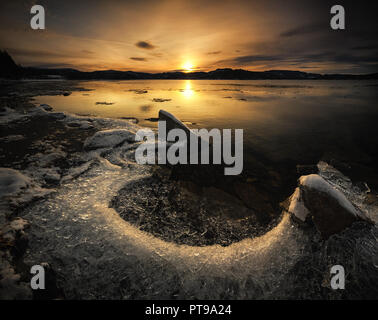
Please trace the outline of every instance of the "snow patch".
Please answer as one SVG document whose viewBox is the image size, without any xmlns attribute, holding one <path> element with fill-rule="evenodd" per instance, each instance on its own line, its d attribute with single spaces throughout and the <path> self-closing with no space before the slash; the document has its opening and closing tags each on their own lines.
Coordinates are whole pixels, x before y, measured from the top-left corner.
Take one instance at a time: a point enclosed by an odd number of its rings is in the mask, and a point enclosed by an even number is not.
<svg viewBox="0 0 378 320">
<path fill-rule="evenodd" d="M 84 148 L 89 149 L 108 148 L 116 146 L 126 141 L 129 142 L 135 142 L 135 133 L 127 129 L 110 129 L 108 130 L 98 131 L 92 136 L 86 139 L 84 143 Z"/>
<path fill-rule="evenodd" d="M 46 111 L 52 111 L 53 109 L 50 105 L 46 104 L 40 104 L 39 108 L 40 107 L 42 108 Z"/>
<path fill-rule="evenodd" d="M 23 190 L 21 189 L 26 189 L 31 183 L 30 178 L 24 175 L 18 171 L 13 169 L 7 168 L 0 168 L 0 197 L 18 194 Z"/>
<path fill-rule="evenodd" d="M 3 125 L 17 121 L 23 121 L 27 119 L 28 117 L 28 115 L 17 112 L 13 109 L 6 107 L 5 108 L 4 106 L 3 111 L 0 112 L 0 125 Z"/>
<path fill-rule="evenodd" d="M 70 168 L 66 175 L 63 177 L 61 181 L 62 183 L 73 179 L 77 177 L 87 171 L 93 163 L 93 159 L 92 161 L 85 162 L 85 163 L 77 167 Z"/>
<path fill-rule="evenodd" d="M 8 143 L 10 142 L 19 141 L 24 139 L 24 136 L 22 135 L 7 135 L 9 136 L 1 137 L 0 140 L 2 142 Z"/>
<path fill-rule="evenodd" d="M 295 190 L 295 191 L 291 197 L 291 200 L 290 205 L 288 211 L 293 214 L 303 222 L 307 219 L 306 218 L 309 213 L 309 211 L 304 204 L 303 200 L 301 198 L 301 191 L 299 187 L 298 186 Z"/>
<path fill-rule="evenodd" d="M 84 129 L 88 129 L 93 128 L 93 126 L 89 121 L 80 119 L 81 120 L 76 120 L 67 122 L 67 126 L 72 127 L 78 127 Z"/>
<path fill-rule="evenodd" d="M 300 177 L 299 181 L 300 185 L 320 192 L 327 193 L 331 197 L 337 200 L 341 206 L 354 215 L 359 216 L 355 208 L 345 196 L 342 192 L 333 187 L 323 178 L 317 174 L 311 174 L 309 175 Z"/>
</svg>

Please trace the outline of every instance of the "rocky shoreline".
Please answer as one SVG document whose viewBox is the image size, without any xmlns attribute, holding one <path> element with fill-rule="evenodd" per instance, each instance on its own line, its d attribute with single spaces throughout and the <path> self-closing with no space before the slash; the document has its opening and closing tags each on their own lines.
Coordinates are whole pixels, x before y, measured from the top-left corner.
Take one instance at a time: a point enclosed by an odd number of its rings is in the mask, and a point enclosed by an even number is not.
<svg viewBox="0 0 378 320">
<path fill-rule="evenodd" d="M 91 177 L 99 166 L 111 170 L 126 170 L 125 176 L 135 176 L 131 183 L 123 183 L 107 205 L 138 229 L 175 245 L 201 247 L 221 245 L 226 249 L 233 245 L 237 245 L 245 239 L 258 238 L 286 223 L 285 214 L 289 213 L 291 224 L 310 239 L 304 246 L 302 254 L 280 285 L 276 298 L 308 298 L 304 292 L 313 287 L 314 292 L 306 294 L 318 298 L 341 298 L 360 294 L 369 297 L 378 297 L 377 289 L 364 278 L 363 272 L 370 272 L 365 276 L 372 280 L 378 280 L 377 265 L 374 256 L 378 250 L 376 243 L 377 229 L 373 222 L 377 215 L 377 203 L 375 191 L 355 185 L 332 166 L 323 163 L 310 167 L 299 167 L 301 178 L 297 189 L 289 199 L 275 208 L 271 205 L 276 199 L 267 199 L 267 194 L 256 188 L 250 178 L 221 183 L 215 178 L 211 184 L 203 177 L 190 174 L 185 170 L 160 167 L 138 169 L 132 159 L 135 144 L 130 137 L 138 128 L 133 121 L 77 116 L 56 112 L 46 104 L 37 107 L 32 104 L 32 97 L 41 94 L 68 94 L 73 90 L 84 90 L 75 83 L 65 82 L 50 82 L 43 86 L 37 83 L 21 83 L 15 82 L 2 87 L 0 125 L 5 131 L 0 140 L 2 174 L 7 176 L 7 185 L 1 200 L 0 233 L 1 260 L 0 271 L 0 297 L 10 299 L 30 299 L 91 298 L 86 292 L 76 293 L 62 276 L 67 272 L 65 264 L 54 260 L 41 262 L 47 266 L 50 291 L 40 295 L 28 288 L 29 266 L 24 257 L 29 261 L 33 255 L 30 251 L 28 233 L 31 228 L 33 246 L 38 246 L 38 236 L 43 237 L 42 226 L 31 223 L 27 218 L 37 219 L 29 209 L 58 194 L 62 185 L 73 183 L 87 174 Z M 346 265 L 351 265 L 356 250 L 361 250 L 361 242 L 369 245 L 359 253 L 361 259 L 355 262 L 361 268 L 352 271 L 352 284 L 358 287 L 352 295 L 331 293 L 325 289 L 329 283 L 324 277 L 326 268 L 335 255 L 340 256 Z M 214 298 L 270 298 L 268 293 L 257 294 L 256 283 L 248 287 L 239 287 L 239 282 L 235 293 Z M 168 298 L 197 298 L 201 295 L 185 284 L 168 290 Z M 143 293 L 143 288 L 136 288 L 134 281 L 129 279 L 119 282 L 119 287 L 129 291 L 129 298 L 143 298 L 154 297 L 149 293 Z M 308 275 L 315 267 L 323 270 L 314 277 Z M 105 298 L 123 298 L 122 294 L 108 293 Z M 316 288 L 315 279 L 321 277 L 324 288 Z M 326 258 L 323 252 L 331 247 L 334 255 Z M 249 296 L 242 292 L 254 288 L 255 296 Z M 285 281 L 289 281 L 293 291 L 285 290 Z M 229 288 L 227 275 L 220 283 Z M 310 282 L 301 289 L 298 280 Z M 215 278 L 202 278 L 202 282 L 211 283 Z M 327 216 L 321 215 L 327 202 Z M 368 289 L 359 287 L 362 280 Z M 345 248 L 342 254 L 336 249 L 341 247 Z M 330 230 L 329 223 L 336 227 Z M 49 257 L 47 252 L 41 256 Z"/>
</svg>

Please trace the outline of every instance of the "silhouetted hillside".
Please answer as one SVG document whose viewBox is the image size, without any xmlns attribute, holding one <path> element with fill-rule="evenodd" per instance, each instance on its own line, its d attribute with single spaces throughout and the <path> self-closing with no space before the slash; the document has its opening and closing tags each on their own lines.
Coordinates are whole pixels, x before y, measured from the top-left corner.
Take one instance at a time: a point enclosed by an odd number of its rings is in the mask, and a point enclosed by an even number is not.
<svg viewBox="0 0 378 320">
<path fill-rule="evenodd" d="M 5 78 L 12 78 L 16 79 L 20 77 L 20 68 L 13 60 L 9 54 L 5 51 L 0 51 L 0 77 Z"/>
<path fill-rule="evenodd" d="M 126 71 L 106 70 L 102 71 L 84 72 L 78 70 L 66 68 L 62 69 L 44 68 L 23 67 L 16 65 L 13 60 L 6 51 L 0 51 L 0 77 L 11 78 L 51 78 L 59 76 L 67 79 L 78 80 L 127 80 L 150 79 L 218 79 L 241 80 L 268 80 L 272 79 L 293 80 L 355 80 L 378 79 L 378 73 L 361 75 L 339 74 L 320 74 L 286 70 L 274 70 L 258 72 L 256 71 L 249 71 L 241 69 L 233 69 L 229 68 L 219 69 L 207 72 L 193 72 L 189 73 L 179 72 L 149 73 Z"/>
</svg>

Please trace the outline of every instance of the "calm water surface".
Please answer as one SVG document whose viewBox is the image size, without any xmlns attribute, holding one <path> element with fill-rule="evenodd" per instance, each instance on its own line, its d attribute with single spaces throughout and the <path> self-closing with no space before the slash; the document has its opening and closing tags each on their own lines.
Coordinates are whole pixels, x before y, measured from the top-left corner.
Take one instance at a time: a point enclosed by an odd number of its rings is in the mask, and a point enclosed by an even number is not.
<svg viewBox="0 0 378 320">
<path fill-rule="evenodd" d="M 245 150 L 259 154 L 273 162 L 289 161 L 295 163 L 316 163 L 325 153 L 345 154 L 355 160 L 373 162 L 377 160 L 378 140 L 378 129 L 377 81 L 298 81 L 275 80 L 253 81 L 219 80 L 141 80 L 137 81 L 93 81 L 79 82 L 78 86 L 93 90 L 86 92 L 74 92 L 69 96 L 41 96 L 36 98 L 37 103 L 48 103 L 56 110 L 79 114 L 88 114 L 112 118 L 131 117 L 137 118 L 141 126 L 157 126 L 147 118 L 157 118 L 159 109 L 165 109 L 194 128 L 244 128 L 244 136 Z M 109 104 L 95 104 L 102 101 Z"/>
</svg>

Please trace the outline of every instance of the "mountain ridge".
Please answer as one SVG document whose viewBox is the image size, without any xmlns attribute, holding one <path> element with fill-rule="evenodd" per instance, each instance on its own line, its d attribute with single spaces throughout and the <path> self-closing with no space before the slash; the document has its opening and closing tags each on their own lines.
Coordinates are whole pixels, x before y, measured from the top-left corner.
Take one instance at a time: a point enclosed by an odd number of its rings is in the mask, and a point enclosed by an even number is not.
<svg viewBox="0 0 378 320">
<path fill-rule="evenodd" d="M 251 71 L 242 69 L 222 68 L 206 72 L 200 71 L 187 73 L 178 71 L 168 72 L 153 73 L 129 71 L 109 70 L 100 70 L 87 72 L 69 68 L 47 68 L 25 67 L 16 64 L 10 55 L 5 51 L 0 51 L 0 78 L 20 79 L 23 78 L 36 78 L 38 79 L 62 77 L 71 80 L 127 80 L 150 79 L 164 79 L 217 80 L 308 80 L 361 80 L 378 79 L 378 73 L 362 74 L 330 74 L 310 73 L 294 70 L 281 70 Z"/>
</svg>

